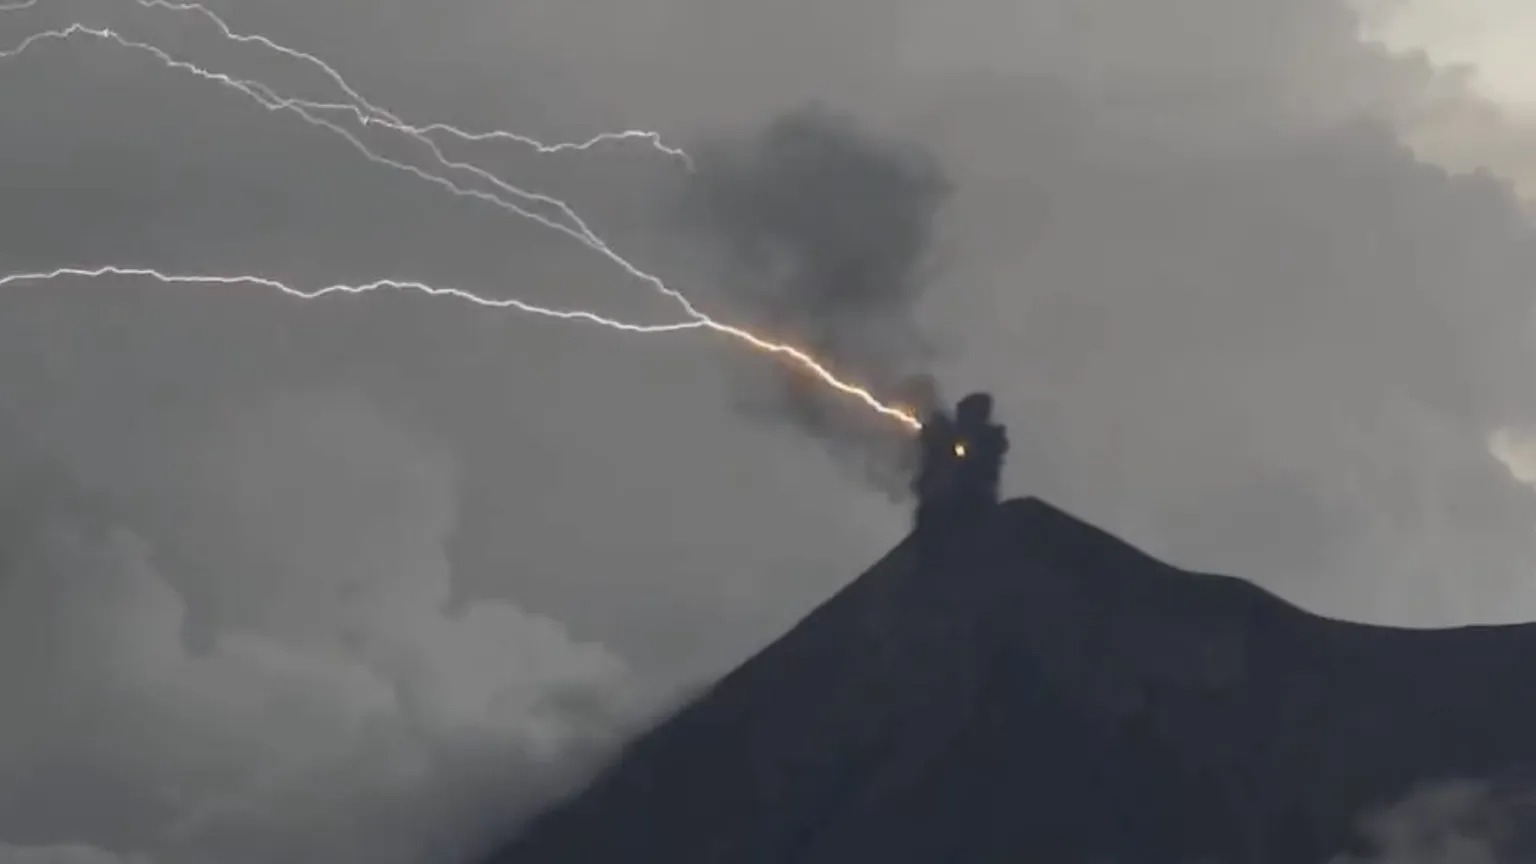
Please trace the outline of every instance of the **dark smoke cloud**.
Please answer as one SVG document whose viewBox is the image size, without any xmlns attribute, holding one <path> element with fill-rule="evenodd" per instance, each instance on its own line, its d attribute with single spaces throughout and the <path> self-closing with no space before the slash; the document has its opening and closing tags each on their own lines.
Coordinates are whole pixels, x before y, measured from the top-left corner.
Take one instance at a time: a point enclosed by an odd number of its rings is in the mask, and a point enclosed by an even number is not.
<svg viewBox="0 0 1536 864">
<path fill-rule="evenodd" d="M 881 397 L 907 403 L 919 400 L 933 386 L 919 375 L 935 353 L 914 319 L 913 307 L 935 276 L 934 223 L 952 186 L 932 155 L 903 143 L 880 140 L 826 106 L 813 104 L 782 115 L 752 137 L 715 140 L 701 150 L 681 208 L 687 224 L 709 242 L 734 314 L 743 314 L 768 333 L 807 348 L 836 371 L 868 386 Z M 907 437 L 887 421 L 857 409 L 794 366 L 742 368 L 738 404 L 749 413 L 786 422 L 816 437 L 886 491 L 901 494 Z"/>
</svg>

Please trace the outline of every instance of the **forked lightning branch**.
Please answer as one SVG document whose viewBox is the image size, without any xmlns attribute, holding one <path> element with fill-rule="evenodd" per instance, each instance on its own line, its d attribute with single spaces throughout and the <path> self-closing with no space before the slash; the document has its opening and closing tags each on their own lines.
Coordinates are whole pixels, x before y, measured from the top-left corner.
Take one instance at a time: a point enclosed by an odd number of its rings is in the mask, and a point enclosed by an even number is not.
<svg viewBox="0 0 1536 864">
<path fill-rule="evenodd" d="M 237 32 L 215 13 L 200 4 L 152 0 L 134 0 L 147 12 L 166 12 L 198 18 L 213 26 L 227 41 L 258 46 L 321 71 L 338 89 L 342 98 L 334 103 L 283 97 L 265 83 L 213 71 L 175 55 L 160 46 L 127 37 L 113 29 L 76 22 L 65 27 L 38 31 L 0 53 L 0 60 L 15 59 L 46 44 L 79 38 L 90 38 L 154 57 L 168 68 L 203 79 L 251 99 L 268 111 L 286 113 L 343 138 L 357 153 L 374 164 L 417 177 L 457 197 L 481 201 L 519 218 L 532 220 L 579 243 L 678 304 L 685 320 L 663 324 L 640 324 L 618 320 L 586 310 L 552 308 L 513 299 L 497 299 L 458 288 L 437 287 L 413 280 L 384 278 L 305 290 L 258 274 L 169 273 L 149 267 L 114 264 L 89 266 L 76 263 L 50 270 L 0 274 L 0 287 L 70 278 L 139 277 L 171 285 L 215 286 L 256 285 L 302 300 L 337 294 L 364 294 L 384 289 L 409 291 L 494 308 L 599 325 L 619 331 L 653 334 L 705 329 L 798 366 L 824 384 L 914 431 L 921 426 L 913 411 L 885 403 L 866 388 L 838 376 L 812 355 L 790 344 L 765 338 L 747 329 L 718 320 L 698 309 L 686 296 L 614 251 L 562 200 L 520 188 L 476 164 L 448 157 L 435 136 L 470 142 L 506 141 L 543 153 L 589 150 L 603 143 L 640 140 L 692 170 L 692 161 L 684 151 L 664 144 L 657 132 L 638 130 L 604 133 L 582 142 L 546 143 L 506 130 L 469 131 L 444 123 L 412 124 L 363 97 L 331 66 L 312 54 L 282 45 L 262 35 Z M 383 155 L 371 147 L 345 120 L 358 127 L 381 127 L 414 142 L 429 156 L 433 169 Z M 0 12 L 11 13 L 34 9 L 40 0 L 0 3 Z M 484 186 L 467 184 L 454 178 L 471 178 Z M 560 218 L 544 215 L 539 209 L 553 210 Z"/>
</svg>

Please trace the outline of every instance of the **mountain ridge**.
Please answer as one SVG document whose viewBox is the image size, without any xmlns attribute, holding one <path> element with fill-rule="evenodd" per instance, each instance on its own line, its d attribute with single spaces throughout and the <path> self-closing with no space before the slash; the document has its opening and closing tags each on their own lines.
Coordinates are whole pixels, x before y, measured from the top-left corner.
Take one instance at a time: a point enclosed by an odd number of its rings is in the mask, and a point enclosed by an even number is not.
<svg viewBox="0 0 1536 864">
<path fill-rule="evenodd" d="M 1350 623 L 1313 614 L 1241 579 L 1177 569 L 1037 498 L 1007 501 L 949 536 L 908 538 L 781 637 L 633 743 L 583 792 L 549 810 L 491 860 L 503 864 L 573 861 L 763 862 L 1100 860 L 1318 862 L 1346 847 L 1365 809 L 1392 802 L 1419 783 L 1499 776 L 1536 765 L 1536 679 L 1520 661 L 1536 656 L 1536 626 L 1508 625 L 1422 630 Z"/>
</svg>

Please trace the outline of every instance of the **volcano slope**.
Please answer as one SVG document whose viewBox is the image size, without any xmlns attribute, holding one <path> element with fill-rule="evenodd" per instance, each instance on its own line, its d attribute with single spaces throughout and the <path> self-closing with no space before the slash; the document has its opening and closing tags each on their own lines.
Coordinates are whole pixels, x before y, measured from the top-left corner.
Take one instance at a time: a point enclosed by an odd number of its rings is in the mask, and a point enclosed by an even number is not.
<svg viewBox="0 0 1536 864">
<path fill-rule="evenodd" d="M 1428 783 L 1461 780 L 1515 782 L 1536 764 L 1536 625 L 1411 631 L 1341 622 L 1309 614 L 1244 581 L 1175 569 L 1037 499 L 1008 501 L 975 523 L 942 538 L 909 538 L 794 629 L 629 746 L 587 789 L 540 816 L 490 859 L 495 864 L 616 864 L 620 862 L 826 864 L 857 862 L 1324 862 L 1351 845 L 1361 816 Z"/>
</svg>

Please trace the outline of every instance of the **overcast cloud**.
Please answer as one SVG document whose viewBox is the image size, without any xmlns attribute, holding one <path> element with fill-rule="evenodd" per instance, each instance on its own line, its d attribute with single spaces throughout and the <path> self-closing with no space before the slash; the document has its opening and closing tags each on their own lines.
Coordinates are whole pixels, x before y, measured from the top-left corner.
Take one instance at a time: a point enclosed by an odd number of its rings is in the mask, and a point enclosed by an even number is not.
<svg viewBox="0 0 1536 864">
<path fill-rule="evenodd" d="M 906 530 L 908 514 L 813 435 L 739 411 L 747 354 L 712 334 L 633 335 L 395 293 L 300 302 L 255 287 L 169 288 L 126 278 L 9 285 L 0 298 L 0 427 L 0 530 L 6 538 L 0 638 L 0 744 L 0 861 L 423 861 L 420 850 L 489 837 L 674 693 L 741 660 L 859 572 Z M 931 367 L 949 392 L 990 387 L 1013 430 L 1008 490 L 1042 495 L 1185 566 L 1233 572 L 1331 615 L 1418 625 L 1536 618 L 1536 401 L 1530 295 L 1536 260 L 1523 193 L 1529 128 L 1423 60 L 1364 45 L 1342 0 L 959 0 L 955 2 L 631 0 L 560 4 L 248 1 L 216 4 L 234 25 L 325 56 L 365 94 L 412 122 L 443 121 L 570 141 L 624 126 L 653 128 L 684 147 L 752 136 L 815 100 L 878 141 L 928 154 L 951 190 L 934 217 L 933 269 L 889 311 L 932 347 Z M 126 49 L 85 39 L 45 44 L 0 65 L 0 269 L 106 264 L 263 274 L 309 287 L 395 275 L 653 323 L 680 319 L 671 302 L 563 235 L 362 159 L 341 138 Z M 567 198 L 614 247 L 724 317 L 748 313 L 709 245 L 674 206 L 691 178 L 681 163 L 634 141 L 542 156 L 506 141 L 451 147 L 519 185 Z M 3 45 L 81 17 L 295 97 L 337 99 L 324 77 L 252 45 L 230 46 L 208 24 L 124 2 L 48 2 L 0 17 Z M 374 126 L 365 140 L 420 165 L 424 153 Z"/>
</svg>

